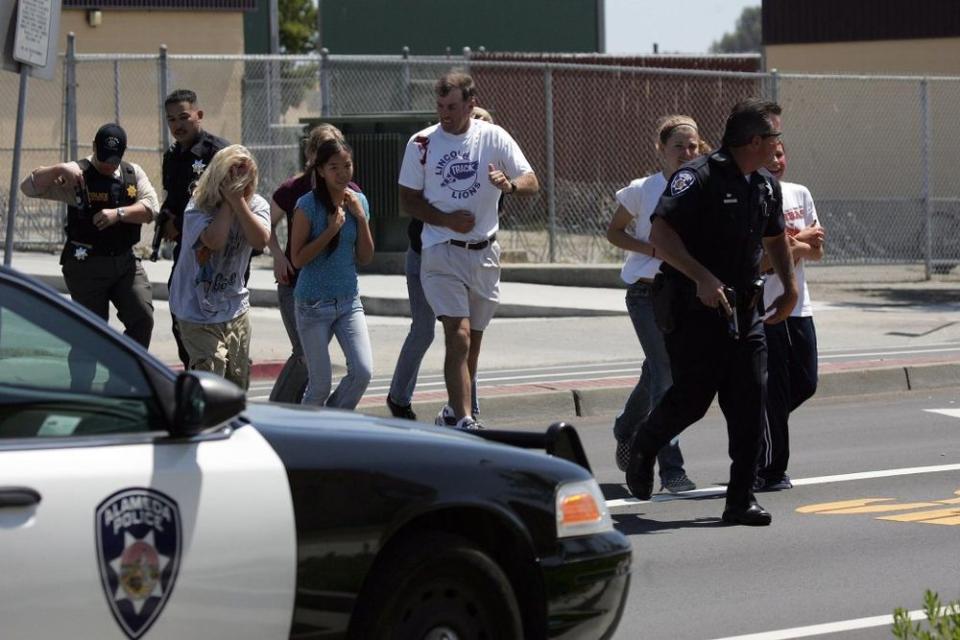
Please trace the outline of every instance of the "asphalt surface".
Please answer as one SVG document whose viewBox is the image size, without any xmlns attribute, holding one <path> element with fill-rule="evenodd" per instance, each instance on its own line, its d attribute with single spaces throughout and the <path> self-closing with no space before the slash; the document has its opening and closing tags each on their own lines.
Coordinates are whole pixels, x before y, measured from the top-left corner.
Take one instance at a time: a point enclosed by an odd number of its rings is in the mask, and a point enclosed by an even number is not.
<svg viewBox="0 0 960 640">
<path fill-rule="evenodd" d="M 854 280 L 837 282 L 835 272 L 809 270 L 820 350 L 821 379 L 817 395 L 792 417 L 793 491 L 761 495 L 761 502 L 775 515 L 769 528 L 728 527 L 719 522 L 729 464 L 725 428 L 716 408 L 680 438 L 688 473 L 701 489 L 681 498 L 661 494 L 642 504 L 629 496 L 613 463 L 612 419 L 635 382 L 643 356 L 623 307 L 623 289 L 504 282 L 504 304 L 520 317 L 497 317 L 486 331 L 480 366 L 482 420 L 490 427 L 540 430 L 558 419 L 576 424 L 618 526 L 634 543 L 634 577 L 626 613 L 615 638 L 719 639 L 749 637 L 755 640 L 808 637 L 852 639 L 890 637 L 887 618 L 896 606 L 919 610 L 924 589 L 933 588 L 947 600 L 960 599 L 960 550 L 959 505 L 960 478 L 960 287 L 955 280 L 888 282 L 890 269 L 857 271 Z M 359 409 L 382 414 L 384 392 L 410 321 L 401 314 L 405 287 L 401 276 L 362 276 L 360 288 L 370 293 L 367 318 L 373 347 L 375 378 Z M 265 397 L 290 348 L 276 308 L 270 305 L 272 276 L 261 262 L 255 269 L 252 351 L 255 375 L 250 398 Z M 414 406 L 429 422 L 443 401 L 442 340 L 437 340 L 425 358 Z M 155 289 L 155 331 L 151 351 L 170 364 L 176 361 L 164 292 L 164 263 L 148 266 Z M 55 255 L 16 255 L 13 266 L 58 285 L 59 273 Z M 888 499 L 895 509 L 887 513 L 824 513 L 837 507 L 812 506 L 860 499 Z M 344 370 L 339 347 L 330 346 L 336 370 Z M 545 269 L 559 282 L 573 269 Z M 936 523 L 922 521 L 924 511 L 937 511 Z M 590 269 L 588 275 L 602 274 L 609 281 L 610 270 Z M 901 521 L 878 518 L 902 515 Z"/>
<path fill-rule="evenodd" d="M 624 309 L 624 288 L 618 286 L 618 265 L 555 265 L 509 265 L 504 268 L 499 314 L 485 332 L 480 364 L 481 403 L 484 421 L 492 422 L 536 410 L 544 415 L 579 416 L 618 409 L 634 384 L 643 355 Z M 925 281 L 920 265 L 872 265 L 857 267 L 808 267 L 821 359 L 820 397 L 960 385 L 960 272 Z M 367 274 L 360 275 L 360 291 L 365 305 L 374 358 L 374 381 L 358 408 L 364 411 L 384 414 L 384 393 L 410 322 L 405 314 L 406 287 L 403 275 Z M 250 280 L 252 308 L 252 397 L 262 397 L 276 378 L 291 349 L 277 309 L 271 258 L 265 256 L 255 259 Z M 171 262 L 143 262 L 154 287 L 155 327 L 151 351 L 167 363 L 177 365 L 176 348 L 171 336 L 165 285 Z M 446 400 L 439 378 L 443 363 L 443 341 L 438 337 L 424 359 L 414 407 L 428 421 Z M 57 254 L 17 252 L 12 266 L 64 290 Z M 338 345 L 330 345 L 335 376 L 344 371 L 344 360 Z M 609 373 L 591 373 L 591 368 Z"/>
<path fill-rule="evenodd" d="M 634 551 L 633 578 L 626 611 L 615 638 L 698 640 L 748 637 L 752 640 L 768 640 L 807 637 L 843 639 L 890 638 L 889 617 L 895 608 L 921 609 L 924 589 L 937 590 L 943 600 L 960 600 L 960 389 L 813 400 L 796 411 L 791 420 L 791 473 L 796 486 L 790 491 L 757 494 L 760 501 L 773 515 L 773 525 L 763 528 L 728 526 L 718 520 L 723 508 L 723 487 L 728 475 L 727 440 L 722 418 L 715 409 L 680 437 L 688 474 L 700 488 L 684 497 L 661 493 L 646 503 L 629 498 L 612 458 L 611 415 L 574 419 L 595 473 L 613 509 L 617 528 L 631 539 Z M 840 513 L 836 502 L 875 499 L 865 507 L 890 510 L 873 513 Z M 508 428 L 537 429 L 528 417 L 500 424 Z M 805 628 L 829 623 L 835 629 L 822 634 Z M 865 627 L 851 620 L 888 616 Z M 954 412 L 948 416 L 931 410 Z"/>
</svg>

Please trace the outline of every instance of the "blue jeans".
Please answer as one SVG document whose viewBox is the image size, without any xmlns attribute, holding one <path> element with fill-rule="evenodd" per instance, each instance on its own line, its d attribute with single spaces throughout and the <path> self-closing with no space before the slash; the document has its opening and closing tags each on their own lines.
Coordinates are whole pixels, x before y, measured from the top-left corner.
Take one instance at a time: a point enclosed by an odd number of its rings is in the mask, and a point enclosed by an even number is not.
<svg viewBox="0 0 960 640">
<path fill-rule="evenodd" d="M 626 294 L 626 306 L 645 356 L 639 381 L 631 393 L 623 409 L 614 422 L 614 436 L 621 441 L 632 437 L 638 426 L 645 420 L 672 384 L 670 362 L 663 336 L 654 319 L 652 287 L 649 283 L 638 281 L 629 287 Z M 674 438 L 658 452 L 659 475 L 663 481 L 684 474 L 683 461 L 678 438 Z"/>
<path fill-rule="evenodd" d="M 308 372 L 308 384 L 301 403 L 350 409 L 355 409 L 370 381 L 372 374 L 372 351 L 364 313 L 359 295 L 349 297 L 329 299 L 312 302 L 298 300 L 296 304 L 297 324 Z M 331 395 L 332 369 L 328 347 L 334 335 L 346 357 L 347 372 Z"/>
<path fill-rule="evenodd" d="M 420 277 L 421 254 L 407 248 L 405 264 L 405 272 L 411 316 L 411 326 L 400 352 L 391 383 L 389 396 L 397 405 L 407 405 L 411 404 L 422 360 L 433 341 L 435 336 L 436 317 L 423 292 Z M 476 378 L 472 382 L 472 409 L 474 417 L 479 415 L 479 410 Z"/>
<path fill-rule="evenodd" d="M 300 403 L 307 383 L 307 371 L 297 327 L 296 309 L 294 297 L 294 287 L 283 284 L 278 284 L 278 300 L 280 313 L 283 324 L 291 344 L 292 351 L 279 375 L 268 399 L 273 402 Z"/>
</svg>

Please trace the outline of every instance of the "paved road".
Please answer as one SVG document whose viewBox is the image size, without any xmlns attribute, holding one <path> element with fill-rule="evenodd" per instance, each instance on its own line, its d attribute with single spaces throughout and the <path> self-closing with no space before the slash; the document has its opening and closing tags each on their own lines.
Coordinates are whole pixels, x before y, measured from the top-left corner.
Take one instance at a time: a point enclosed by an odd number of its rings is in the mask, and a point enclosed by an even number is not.
<svg viewBox="0 0 960 640">
<path fill-rule="evenodd" d="M 727 479 L 726 435 L 720 415 L 714 410 L 680 438 L 688 472 L 702 489 L 683 499 L 658 493 L 650 503 L 630 500 L 612 461 L 611 415 L 579 419 L 577 425 L 597 477 L 614 509 L 617 527 L 631 538 L 634 551 L 634 575 L 626 613 L 616 639 L 708 640 L 749 635 L 750 640 L 766 640 L 811 637 L 851 640 L 891 637 L 886 622 L 852 620 L 890 615 L 896 606 L 919 610 L 924 589 L 931 588 L 948 600 L 960 599 L 960 389 L 812 401 L 794 414 L 791 473 L 797 486 L 791 491 L 758 495 L 775 518 L 771 528 L 728 527 L 718 520 L 723 507 L 721 483 Z M 799 628 L 837 622 L 840 629 L 812 636 Z M 501 422 L 502 427 L 531 428 L 532 417 Z M 841 511 L 844 501 L 877 501 L 847 504 L 848 512 Z"/>
<path fill-rule="evenodd" d="M 528 385 L 540 383 L 583 382 L 607 382 L 620 385 L 633 385 L 640 374 L 643 359 L 634 359 L 579 363 L 488 369 L 484 371 L 479 383 L 481 398 L 487 392 L 499 387 L 510 385 Z M 835 370 L 855 365 L 859 368 L 865 367 L 888 366 L 892 363 L 943 361 L 954 361 L 960 359 L 960 343 L 929 343 L 922 346 L 884 347 L 863 347 L 852 349 L 822 350 L 819 355 L 819 364 L 821 371 Z M 437 392 L 445 390 L 442 374 L 438 372 L 424 373 L 419 376 L 417 387 L 419 393 Z M 389 391 L 391 379 L 389 375 L 374 376 L 367 390 L 367 395 L 379 399 Z M 252 381 L 248 397 L 253 400 L 267 399 L 274 382 L 273 378 Z"/>
</svg>

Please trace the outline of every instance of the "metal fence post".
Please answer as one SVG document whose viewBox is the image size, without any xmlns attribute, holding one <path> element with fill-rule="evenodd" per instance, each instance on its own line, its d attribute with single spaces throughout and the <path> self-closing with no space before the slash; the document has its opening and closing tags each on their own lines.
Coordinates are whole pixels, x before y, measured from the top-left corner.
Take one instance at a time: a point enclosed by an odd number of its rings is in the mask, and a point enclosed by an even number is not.
<svg viewBox="0 0 960 640">
<path fill-rule="evenodd" d="M 770 76 L 769 93 L 769 98 L 771 102 L 779 103 L 780 85 L 780 73 L 776 68 L 771 70 Z"/>
<path fill-rule="evenodd" d="M 320 76 L 321 106 L 321 115 L 325 117 L 329 116 L 331 111 L 330 100 L 330 81 L 328 65 L 329 65 L 329 51 L 325 46 L 321 51 Z"/>
<path fill-rule="evenodd" d="M 120 61 L 116 58 L 113 62 L 114 88 L 114 112 L 115 116 L 114 121 L 119 124 L 120 122 Z"/>
<path fill-rule="evenodd" d="M 933 236 L 933 207 L 931 195 L 930 176 L 930 150 L 932 138 L 928 78 L 922 78 L 919 83 L 920 93 L 921 138 L 920 144 L 921 182 L 921 199 L 924 205 L 925 221 L 925 279 L 930 281 L 932 272 Z"/>
<path fill-rule="evenodd" d="M 546 157 L 546 181 L 548 216 L 548 256 L 551 263 L 556 262 L 556 240 L 557 230 L 556 207 L 555 170 L 555 153 L 553 99 L 553 77 L 551 65 L 548 64 L 545 69 L 544 83 L 545 97 L 545 135 Z"/>
<path fill-rule="evenodd" d="M 170 146 L 169 136 L 169 131 L 166 125 L 166 118 L 164 102 L 168 93 L 168 69 L 167 46 L 163 44 L 159 47 L 158 66 L 158 87 L 160 111 L 159 113 L 160 149 L 161 154 Z"/>
<path fill-rule="evenodd" d="M 76 40 L 74 32 L 70 32 L 67 39 L 66 66 L 67 85 L 66 90 L 66 122 L 69 157 L 72 161 L 78 157 L 77 105 L 76 52 Z"/>
<path fill-rule="evenodd" d="M 412 110 L 412 98 L 411 75 L 411 71 L 409 62 L 410 50 L 409 46 L 402 46 L 402 58 L 404 62 L 402 66 L 402 77 L 404 96 L 404 101 L 405 109 L 409 111 Z"/>
</svg>

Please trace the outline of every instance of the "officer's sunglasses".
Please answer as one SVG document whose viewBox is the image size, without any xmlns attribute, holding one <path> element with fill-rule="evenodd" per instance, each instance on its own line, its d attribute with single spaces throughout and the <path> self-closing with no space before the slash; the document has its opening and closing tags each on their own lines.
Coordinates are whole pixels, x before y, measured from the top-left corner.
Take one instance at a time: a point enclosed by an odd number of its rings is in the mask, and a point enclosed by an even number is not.
<svg viewBox="0 0 960 640">
<path fill-rule="evenodd" d="M 761 134 L 761 136 L 760 137 L 765 139 L 773 137 L 774 138 L 779 138 L 783 135 L 781 131 L 772 131 L 772 132 Z"/>
</svg>

